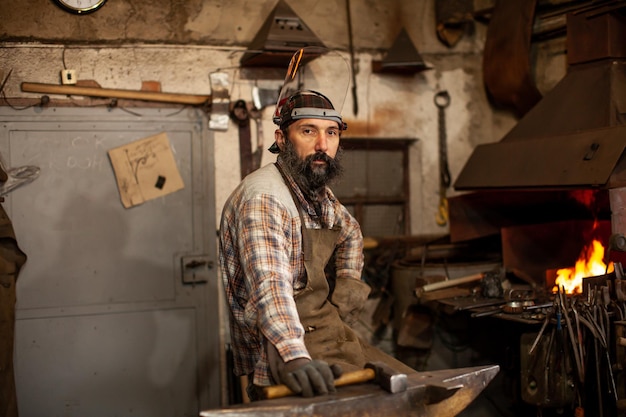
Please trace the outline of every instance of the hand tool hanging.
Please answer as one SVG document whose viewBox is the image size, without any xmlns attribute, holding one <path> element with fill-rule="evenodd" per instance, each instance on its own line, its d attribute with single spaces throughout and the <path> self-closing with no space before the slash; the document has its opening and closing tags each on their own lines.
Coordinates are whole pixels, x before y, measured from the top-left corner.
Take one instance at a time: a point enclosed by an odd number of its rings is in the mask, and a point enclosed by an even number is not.
<svg viewBox="0 0 626 417">
<path fill-rule="evenodd" d="M 229 88 L 230 86 L 229 77 L 227 73 L 219 71 L 209 73 L 209 77 L 211 88 L 211 103 L 208 126 L 210 130 L 223 131 L 228 130 L 229 124 L 229 115 L 231 107 Z"/>
<path fill-rule="evenodd" d="M 568 298 L 564 290 L 559 286 L 557 295 L 559 298 L 563 317 L 565 321 L 570 342 L 571 342 L 573 357 L 578 377 L 580 382 L 584 384 L 584 366 L 578 345 L 580 341 L 577 333 L 575 333 L 576 330 L 573 326 L 569 316 L 570 310 L 568 303 Z"/>
<path fill-rule="evenodd" d="M 238 125 L 239 131 L 240 170 L 241 176 L 241 180 L 252 171 L 252 157 L 250 123 L 250 119 L 248 109 L 245 101 L 240 99 L 235 102 L 231 111 L 230 114 L 231 119 Z"/>
<path fill-rule="evenodd" d="M 352 81 L 353 113 L 356 116 L 358 113 L 358 102 L 357 98 L 355 66 L 354 59 L 354 51 L 352 29 L 350 7 L 350 0 L 346 0 L 347 22 L 349 41 L 350 58 Z"/>
<path fill-rule="evenodd" d="M 256 122 L 256 144 L 257 146 L 252 155 L 252 170 L 260 169 L 263 154 L 265 149 L 264 143 L 263 126 L 263 122 L 262 118 L 263 114 L 263 109 L 271 105 L 275 105 L 278 99 L 278 95 L 279 91 L 276 89 L 259 88 L 256 84 L 252 89 L 252 97 L 254 106 L 250 111 L 250 117 Z"/>
<path fill-rule="evenodd" d="M 447 157 L 447 137 L 446 130 L 445 109 L 450 105 L 450 96 L 448 92 L 444 90 L 436 93 L 434 97 L 434 102 L 438 109 L 439 152 L 439 174 L 440 178 L 439 201 L 438 210 L 436 216 L 436 221 L 439 226 L 445 226 L 448 222 L 448 211 L 447 190 L 450 186 L 451 182 Z"/>
<path fill-rule="evenodd" d="M 250 112 L 250 117 L 255 121 L 256 127 L 256 149 L 252 152 L 251 161 L 251 172 L 259 168 L 261 164 L 264 148 L 263 139 L 262 116 L 262 111 L 255 106 Z"/>
</svg>

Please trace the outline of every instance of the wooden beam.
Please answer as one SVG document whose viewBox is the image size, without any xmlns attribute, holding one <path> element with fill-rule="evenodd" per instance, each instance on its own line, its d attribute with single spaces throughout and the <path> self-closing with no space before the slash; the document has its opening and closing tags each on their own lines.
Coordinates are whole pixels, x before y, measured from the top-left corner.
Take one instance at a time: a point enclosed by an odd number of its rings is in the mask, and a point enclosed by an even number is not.
<svg viewBox="0 0 626 417">
<path fill-rule="evenodd" d="M 69 85 L 63 85 L 22 82 L 21 87 L 22 91 L 29 92 L 47 94 L 76 95 L 92 97 L 99 97 L 162 102 L 193 105 L 202 105 L 211 101 L 211 95 L 195 95 L 146 91 L 127 90 L 115 89 L 108 89 L 96 87 L 85 87 Z"/>
</svg>

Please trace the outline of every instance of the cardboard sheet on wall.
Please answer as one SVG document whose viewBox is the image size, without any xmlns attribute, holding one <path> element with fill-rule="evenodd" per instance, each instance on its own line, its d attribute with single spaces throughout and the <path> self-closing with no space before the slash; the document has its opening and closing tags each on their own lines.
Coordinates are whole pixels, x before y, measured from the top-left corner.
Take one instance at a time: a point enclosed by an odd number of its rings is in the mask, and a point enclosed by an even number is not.
<svg viewBox="0 0 626 417">
<path fill-rule="evenodd" d="M 184 188 L 183 180 L 178 170 L 172 150 L 166 133 L 159 134 L 135 141 L 129 144 L 111 149 L 108 153 L 116 178 L 122 204 L 127 208 L 141 204 L 149 200 L 164 196 Z"/>
</svg>

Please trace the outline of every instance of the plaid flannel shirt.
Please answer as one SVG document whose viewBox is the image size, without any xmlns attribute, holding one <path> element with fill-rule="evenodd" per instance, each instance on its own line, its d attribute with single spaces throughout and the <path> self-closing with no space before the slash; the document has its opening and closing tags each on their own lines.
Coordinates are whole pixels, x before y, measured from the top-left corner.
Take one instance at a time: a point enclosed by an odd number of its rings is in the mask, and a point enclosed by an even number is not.
<svg viewBox="0 0 626 417">
<path fill-rule="evenodd" d="M 306 284 L 306 275 L 302 255 L 301 219 L 288 208 L 293 204 L 271 191 L 273 186 L 263 185 L 267 178 L 274 182 L 283 180 L 275 166 L 270 164 L 249 175 L 233 192 L 226 202 L 222 214 L 220 228 L 220 267 L 230 314 L 229 318 L 234 358 L 234 371 L 236 375 L 246 375 L 254 371 L 254 383 L 263 387 L 273 383 L 263 344 L 265 339 L 276 346 L 284 362 L 303 357 L 310 358 L 304 343 L 304 330 L 299 320 L 293 295 L 295 290 L 302 289 Z M 340 224 L 341 230 L 335 253 L 335 266 L 337 277 L 361 278 L 363 263 L 363 240 L 359 224 L 328 188 L 322 205 L 321 222 L 316 216 L 314 209 L 303 196 L 293 179 L 289 176 L 288 185 L 296 194 L 307 228 L 320 228 L 322 224 L 329 228 Z"/>
</svg>

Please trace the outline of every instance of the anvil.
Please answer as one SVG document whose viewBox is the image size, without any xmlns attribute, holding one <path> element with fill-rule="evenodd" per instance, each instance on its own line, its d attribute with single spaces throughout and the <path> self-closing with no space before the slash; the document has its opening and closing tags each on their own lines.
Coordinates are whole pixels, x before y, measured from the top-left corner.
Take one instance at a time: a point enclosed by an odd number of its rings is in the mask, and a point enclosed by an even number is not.
<svg viewBox="0 0 626 417">
<path fill-rule="evenodd" d="M 452 417 L 457 415 L 475 399 L 499 372 L 499 365 L 485 366 L 422 372 L 407 375 L 408 381 L 407 391 L 392 394 L 373 383 L 365 383 L 341 387 L 333 394 L 308 398 L 295 396 L 234 405 L 225 408 L 202 411 L 200 417 L 314 417 L 318 416 L 331 417 Z"/>
</svg>

